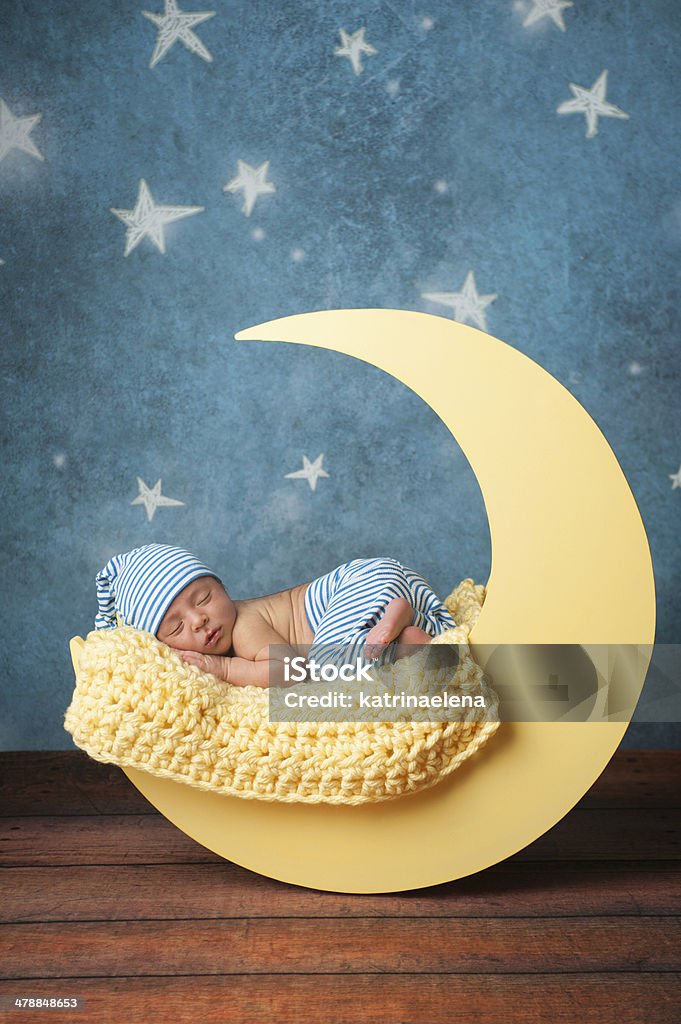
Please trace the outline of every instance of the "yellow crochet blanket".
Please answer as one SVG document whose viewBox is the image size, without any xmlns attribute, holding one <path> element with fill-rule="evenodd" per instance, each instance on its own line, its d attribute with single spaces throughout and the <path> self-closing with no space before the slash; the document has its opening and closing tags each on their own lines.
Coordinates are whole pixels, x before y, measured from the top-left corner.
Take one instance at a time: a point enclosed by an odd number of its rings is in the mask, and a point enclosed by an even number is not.
<svg viewBox="0 0 681 1024">
<path fill-rule="evenodd" d="M 79 657 L 74 694 L 63 723 L 77 745 L 95 760 L 137 769 L 219 793 L 243 798 L 308 803 L 357 804 L 385 800 L 430 787 L 447 776 L 485 744 L 498 727 L 498 701 L 472 658 L 466 641 L 484 600 L 485 589 L 466 578 L 444 602 L 459 625 L 433 639 L 433 643 L 459 644 L 459 662 L 454 674 L 435 680 L 451 693 L 484 694 L 486 710 L 457 711 L 457 721 L 419 721 L 411 709 L 398 721 L 269 721 L 268 689 L 231 686 L 189 665 L 152 635 L 127 627 L 90 632 Z M 376 671 L 378 691 L 418 685 L 419 658 L 426 658 L 427 650 Z"/>
</svg>

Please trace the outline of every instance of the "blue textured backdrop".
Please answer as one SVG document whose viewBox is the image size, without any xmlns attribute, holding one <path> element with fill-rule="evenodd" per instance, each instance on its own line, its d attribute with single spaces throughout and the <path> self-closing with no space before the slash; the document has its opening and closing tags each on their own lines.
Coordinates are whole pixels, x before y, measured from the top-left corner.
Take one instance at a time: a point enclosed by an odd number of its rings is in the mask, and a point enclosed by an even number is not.
<svg viewBox="0 0 681 1024">
<path fill-rule="evenodd" d="M 434 414 L 399 382 L 353 359 L 296 346 L 235 343 L 232 334 L 245 326 L 293 313 L 340 307 L 397 307 L 463 318 L 529 354 L 572 390 L 603 430 L 629 479 L 650 537 L 657 583 L 659 641 L 681 643 L 679 530 L 681 503 L 679 405 L 678 260 L 681 243 L 679 68 L 681 10 L 676 0 L 575 1 L 533 20 L 548 0 L 401 3 L 223 2 L 194 4 L 215 14 L 191 27 L 150 67 L 161 30 L 141 9 L 162 15 L 162 0 L 81 4 L 2 0 L 0 56 L 0 270 L 5 472 L 2 493 L 2 612 L 5 654 L 1 749 L 70 748 L 61 720 L 73 686 L 67 638 L 93 628 L 95 573 L 112 553 L 153 540 L 187 546 L 220 570 L 236 598 L 269 592 L 309 579 L 352 557 L 389 554 L 417 567 L 443 596 L 463 575 L 485 581 L 490 567 L 489 534 L 478 484 L 459 448 Z M 608 71 L 605 101 L 629 116 L 600 116 L 590 138 L 585 113 L 558 113 L 559 106 L 595 84 Z M 164 225 L 152 209 L 137 235 L 130 226 L 144 180 L 156 205 L 203 208 Z M 625 744 L 679 745 L 679 726 L 634 726 Z M 424 295 L 461 292 L 471 270 L 483 302 L 474 309 L 435 302 Z M 342 30 L 372 46 L 354 70 L 351 56 L 337 55 Z M 136 478 L 183 505 L 158 506 L 149 520 Z M 274 187 L 249 200 L 239 181 L 267 162 L 261 177 Z M 315 483 L 285 476 L 322 455 L 326 475 Z"/>
</svg>

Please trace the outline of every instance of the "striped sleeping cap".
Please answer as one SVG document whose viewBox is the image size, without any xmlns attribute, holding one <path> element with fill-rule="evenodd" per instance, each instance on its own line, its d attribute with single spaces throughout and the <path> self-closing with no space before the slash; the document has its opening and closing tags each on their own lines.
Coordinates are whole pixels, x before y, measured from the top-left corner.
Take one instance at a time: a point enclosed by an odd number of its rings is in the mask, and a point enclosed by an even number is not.
<svg viewBox="0 0 681 1024">
<path fill-rule="evenodd" d="M 219 578 L 215 572 L 203 564 L 190 552 L 173 546 L 158 544 L 148 544 L 123 553 L 114 555 L 96 576 L 97 597 L 99 609 L 95 619 L 95 629 L 114 628 L 118 625 L 128 625 L 155 635 L 166 611 L 176 596 L 192 581 L 205 575 Z"/>
</svg>

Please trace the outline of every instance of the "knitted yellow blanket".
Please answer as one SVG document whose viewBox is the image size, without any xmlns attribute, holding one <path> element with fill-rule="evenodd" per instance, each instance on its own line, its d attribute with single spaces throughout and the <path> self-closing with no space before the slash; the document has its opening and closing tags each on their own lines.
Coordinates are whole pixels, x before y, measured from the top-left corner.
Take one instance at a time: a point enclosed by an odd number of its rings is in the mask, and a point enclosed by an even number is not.
<svg viewBox="0 0 681 1024">
<path fill-rule="evenodd" d="M 358 804 L 388 799 L 427 788 L 444 779 L 488 740 L 498 728 L 498 703 L 465 643 L 483 603 L 485 589 L 467 578 L 444 601 L 458 625 L 435 638 L 432 643 L 459 644 L 459 662 L 454 675 L 436 681 L 451 693 L 484 694 L 486 710 L 457 711 L 457 721 L 419 721 L 411 709 L 396 721 L 269 721 L 268 689 L 230 686 L 182 661 L 178 655 L 150 634 L 128 627 L 90 632 L 80 653 L 72 701 L 65 714 L 64 725 L 76 744 L 95 760 L 138 769 L 201 788 L 243 798 L 308 803 Z M 377 670 L 377 690 L 405 689 L 418 682 L 419 660 L 427 651 Z"/>
</svg>

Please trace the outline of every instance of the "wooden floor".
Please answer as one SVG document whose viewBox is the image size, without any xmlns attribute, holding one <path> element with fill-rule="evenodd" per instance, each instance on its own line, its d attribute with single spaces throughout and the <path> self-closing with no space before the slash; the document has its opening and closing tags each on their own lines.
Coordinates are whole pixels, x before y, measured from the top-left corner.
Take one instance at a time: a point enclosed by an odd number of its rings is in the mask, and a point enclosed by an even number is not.
<svg viewBox="0 0 681 1024">
<path fill-rule="evenodd" d="M 223 861 L 184 835 L 146 803 L 119 769 L 94 762 L 80 752 L 0 753 L 2 920 L 0 928 L 0 999 L 5 1006 L 11 997 L 77 997 L 86 1002 L 83 1011 L 0 1011 L 0 1020 L 60 1022 L 244 1022 L 281 1024 L 440 1024 L 444 1022 L 679 1024 L 681 1015 L 681 752 L 621 751 L 580 804 L 550 832 L 508 861 L 460 881 L 399 894 L 341 895 L 276 882 Z"/>
</svg>

